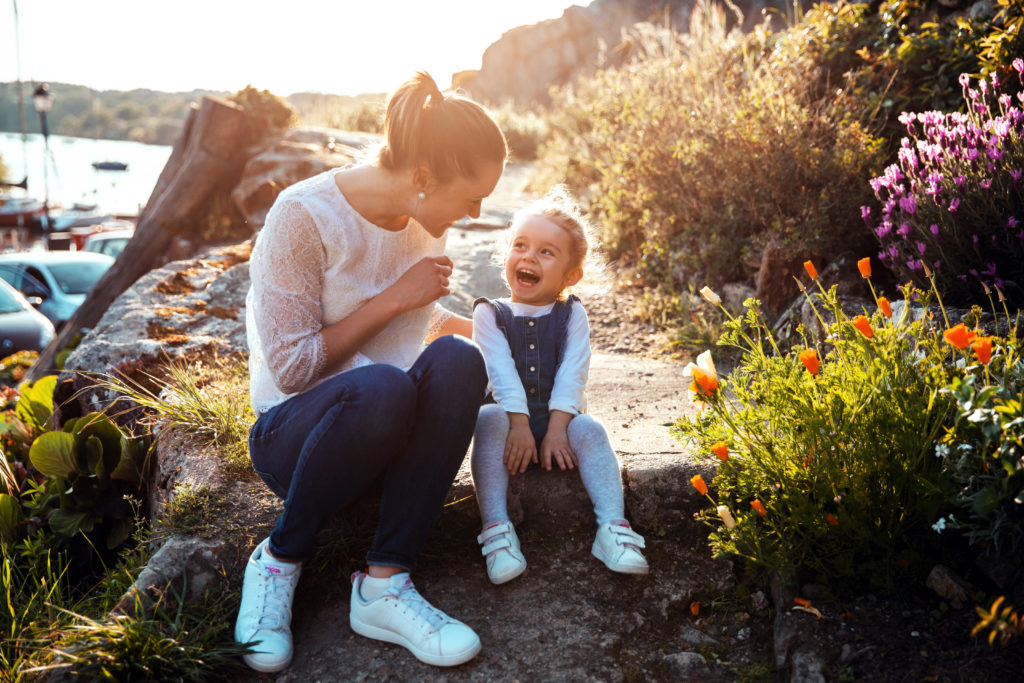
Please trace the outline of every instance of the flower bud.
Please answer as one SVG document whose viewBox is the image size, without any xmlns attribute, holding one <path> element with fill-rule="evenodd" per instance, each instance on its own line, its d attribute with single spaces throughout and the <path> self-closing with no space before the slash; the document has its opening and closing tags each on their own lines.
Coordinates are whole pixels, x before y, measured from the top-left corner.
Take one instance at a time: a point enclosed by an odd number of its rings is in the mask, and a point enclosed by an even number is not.
<svg viewBox="0 0 1024 683">
<path fill-rule="evenodd" d="M 719 305 L 722 299 L 712 290 L 707 285 L 700 290 L 700 294 L 709 302 L 714 305 Z"/>
<path fill-rule="evenodd" d="M 729 509 L 726 505 L 717 505 L 717 512 L 722 519 L 727 529 L 735 529 L 736 523 Z"/>
</svg>

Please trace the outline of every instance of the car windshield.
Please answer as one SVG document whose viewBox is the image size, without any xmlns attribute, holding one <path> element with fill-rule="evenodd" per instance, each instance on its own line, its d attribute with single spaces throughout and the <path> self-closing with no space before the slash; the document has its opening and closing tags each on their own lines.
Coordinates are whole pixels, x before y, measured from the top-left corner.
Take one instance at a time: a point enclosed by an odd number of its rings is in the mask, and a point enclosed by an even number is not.
<svg viewBox="0 0 1024 683">
<path fill-rule="evenodd" d="M 110 266 L 110 263 L 94 262 L 87 262 L 83 263 L 70 263 L 51 265 L 50 270 L 60 290 L 66 294 L 86 294 Z"/>
<path fill-rule="evenodd" d="M 17 312 L 23 310 L 23 307 L 19 301 L 14 297 L 10 291 L 5 288 L 0 288 L 0 314 L 3 314 Z"/>
</svg>

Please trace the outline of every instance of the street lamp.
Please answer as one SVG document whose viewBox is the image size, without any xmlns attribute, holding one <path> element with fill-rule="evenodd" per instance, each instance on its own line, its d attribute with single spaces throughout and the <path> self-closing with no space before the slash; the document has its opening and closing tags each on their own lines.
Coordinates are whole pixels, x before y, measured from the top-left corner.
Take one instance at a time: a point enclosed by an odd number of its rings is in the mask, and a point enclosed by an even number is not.
<svg viewBox="0 0 1024 683">
<path fill-rule="evenodd" d="M 42 83 L 35 90 L 33 94 L 33 104 L 40 117 L 42 134 L 44 139 L 44 205 L 45 231 L 50 231 L 48 174 L 48 166 L 50 155 L 48 140 L 48 134 L 47 114 L 53 107 L 54 97 L 49 90 L 48 84 Z"/>
</svg>

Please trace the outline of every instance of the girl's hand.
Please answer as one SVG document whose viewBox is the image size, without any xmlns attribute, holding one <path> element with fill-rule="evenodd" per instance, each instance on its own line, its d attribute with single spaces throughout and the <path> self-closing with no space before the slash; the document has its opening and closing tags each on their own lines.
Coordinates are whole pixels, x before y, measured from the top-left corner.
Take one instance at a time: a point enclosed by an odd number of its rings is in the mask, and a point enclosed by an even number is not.
<svg viewBox="0 0 1024 683">
<path fill-rule="evenodd" d="M 561 470 L 574 469 L 578 464 L 577 458 L 569 443 L 566 428 L 551 421 L 541 445 L 541 464 L 545 470 L 550 471 L 552 467 L 552 458 L 558 465 Z"/>
<path fill-rule="evenodd" d="M 425 257 L 411 267 L 393 284 L 385 292 L 402 311 L 412 310 L 429 304 L 450 293 L 449 280 L 453 270 L 453 261 L 447 255 L 437 257 Z"/>
<path fill-rule="evenodd" d="M 524 473 L 530 462 L 537 463 L 538 459 L 535 441 L 529 426 L 529 418 L 525 414 L 517 413 L 509 413 L 510 425 L 509 435 L 507 439 L 503 461 L 510 474 Z"/>
</svg>

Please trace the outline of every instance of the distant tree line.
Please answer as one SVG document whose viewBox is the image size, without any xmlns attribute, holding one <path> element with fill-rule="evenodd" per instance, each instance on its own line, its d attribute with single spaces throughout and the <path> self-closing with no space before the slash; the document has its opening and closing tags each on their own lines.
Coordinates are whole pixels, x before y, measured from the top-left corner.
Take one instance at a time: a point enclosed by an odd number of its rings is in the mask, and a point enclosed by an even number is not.
<svg viewBox="0 0 1024 683">
<path fill-rule="evenodd" d="M 141 89 L 126 91 L 107 90 L 99 91 L 83 86 L 61 83 L 49 83 L 50 90 L 55 98 L 53 108 L 47 117 L 51 134 L 89 138 L 136 141 L 141 143 L 167 145 L 173 144 L 179 135 L 191 104 L 206 94 L 227 97 L 230 93 L 198 90 L 172 93 Z M 375 132 L 379 130 L 383 112 L 384 94 L 349 96 L 297 93 L 285 99 L 295 108 L 301 121 L 307 124 Z M 21 126 L 18 108 L 17 83 L 0 83 L 0 132 L 20 132 Z M 32 106 L 33 83 L 23 82 L 22 87 L 25 111 L 26 133 L 41 133 L 40 118 Z"/>
</svg>

